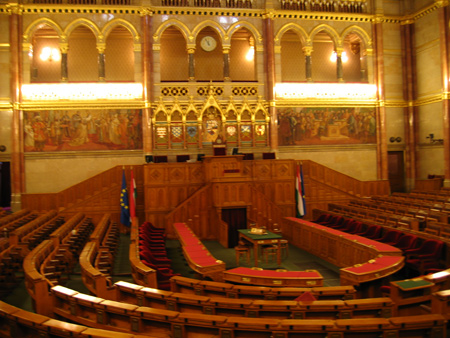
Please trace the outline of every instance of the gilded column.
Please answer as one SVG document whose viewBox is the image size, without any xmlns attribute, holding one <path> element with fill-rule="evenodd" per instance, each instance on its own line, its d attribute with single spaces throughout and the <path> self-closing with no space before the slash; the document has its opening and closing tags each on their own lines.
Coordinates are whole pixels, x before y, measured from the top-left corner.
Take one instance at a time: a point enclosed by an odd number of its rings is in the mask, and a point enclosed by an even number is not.
<svg viewBox="0 0 450 338">
<path fill-rule="evenodd" d="M 404 110 L 405 130 L 405 160 L 406 188 L 407 191 L 411 191 L 414 187 L 417 174 L 418 155 L 417 150 L 418 139 L 417 120 L 417 109 L 413 104 L 416 97 L 417 90 L 416 89 L 417 81 L 415 67 L 414 33 L 414 24 L 408 21 L 401 25 L 402 60 L 403 82 L 403 96 L 408 105 Z"/>
<path fill-rule="evenodd" d="M 67 82 L 68 80 L 68 65 L 67 61 L 68 61 L 67 57 L 68 49 L 68 43 L 62 43 L 60 44 L 61 58 L 61 81 L 63 82 Z"/>
<path fill-rule="evenodd" d="M 194 62 L 195 62 L 194 56 L 195 52 L 195 48 L 189 48 L 188 46 L 188 54 L 189 72 L 189 81 L 195 81 L 195 66 Z"/>
<path fill-rule="evenodd" d="M 337 81 L 340 82 L 344 82 L 343 77 L 343 70 L 342 55 L 343 49 L 341 48 L 336 48 L 336 58 L 337 56 L 336 63 Z"/>
<path fill-rule="evenodd" d="M 11 4 L 9 15 L 9 30 L 10 52 L 10 91 L 13 113 L 12 118 L 11 135 L 12 139 L 11 162 L 11 207 L 13 211 L 17 211 L 21 209 L 21 194 L 25 192 L 25 175 L 23 127 L 23 115 L 21 109 L 21 98 L 22 72 L 22 46 L 21 42 L 22 32 L 22 18 L 21 7 L 16 4 Z"/>
<path fill-rule="evenodd" d="M 143 149 L 144 155 L 151 155 L 153 150 L 153 135 L 151 117 L 151 106 L 153 99 L 152 87 L 151 86 L 153 81 L 152 76 L 151 68 L 153 61 L 152 52 L 153 54 L 153 44 L 151 39 L 152 23 L 152 12 L 144 11 L 141 18 L 142 36 L 142 72 L 143 94 L 143 99 L 145 106 L 142 112 L 143 143 Z"/>
<path fill-rule="evenodd" d="M 104 82 L 105 80 L 105 46 L 106 48 L 105 43 L 99 43 L 98 45 L 97 43 L 98 57 L 98 78 L 99 82 Z"/>
<path fill-rule="evenodd" d="M 224 75 L 224 81 L 231 81 L 230 74 L 230 59 L 229 54 L 230 48 L 228 47 L 223 47 L 223 55 L 224 67 L 223 71 Z"/>
<path fill-rule="evenodd" d="M 386 114 L 385 101 L 384 78 L 383 44 L 383 25 L 381 16 L 376 18 L 373 28 L 375 52 L 375 72 L 374 77 L 377 88 L 377 98 L 378 102 L 377 113 L 377 174 L 379 180 L 388 180 L 387 150 L 386 131 Z"/>
<path fill-rule="evenodd" d="M 450 187 L 450 115 L 449 92 L 449 68 L 448 61 L 450 48 L 449 43 L 450 34 L 448 25 L 450 16 L 448 2 L 445 7 L 443 3 L 438 10 L 440 38 L 441 62 L 441 76 L 443 95 L 442 94 L 443 128 L 443 132 L 444 162 L 445 174 L 444 183 L 444 187 Z"/>
<path fill-rule="evenodd" d="M 312 46 L 308 46 L 303 48 L 303 52 L 305 56 L 305 69 L 306 81 L 308 82 L 312 82 L 312 72 L 311 55 L 313 50 Z"/>
<path fill-rule="evenodd" d="M 278 150 L 278 121 L 274 94 L 275 80 L 275 71 L 274 38 L 273 13 L 268 13 L 264 14 L 263 26 L 264 40 L 265 56 L 265 60 L 266 80 L 265 84 L 266 90 L 266 99 L 269 103 L 270 127 L 270 146 L 272 151 Z"/>
</svg>

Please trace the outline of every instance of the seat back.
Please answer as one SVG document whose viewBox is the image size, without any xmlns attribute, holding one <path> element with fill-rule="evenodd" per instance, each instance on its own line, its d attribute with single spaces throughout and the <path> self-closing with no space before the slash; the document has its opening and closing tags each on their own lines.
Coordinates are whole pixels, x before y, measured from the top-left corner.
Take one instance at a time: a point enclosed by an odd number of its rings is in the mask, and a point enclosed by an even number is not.
<svg viewBox="0 0 450 338">
<path fill-rule="evenodd" d="M 444 243 L 442 241 L 434 240 L 425 240 L 419 250 L 420 251 L 419 255 L 433 255 L 433 257 L 437 259 L 441 258 L 442 251 Z"/>
<path fill-rule="evenodd" d="M 407 250 L 415 248 L 417 244 L 418 239 L 416 236 L 412 235 L 403 235 L 400 239 L 397 244 L 393 245 L 396 247 L 404 251 Z"/>
</svg>

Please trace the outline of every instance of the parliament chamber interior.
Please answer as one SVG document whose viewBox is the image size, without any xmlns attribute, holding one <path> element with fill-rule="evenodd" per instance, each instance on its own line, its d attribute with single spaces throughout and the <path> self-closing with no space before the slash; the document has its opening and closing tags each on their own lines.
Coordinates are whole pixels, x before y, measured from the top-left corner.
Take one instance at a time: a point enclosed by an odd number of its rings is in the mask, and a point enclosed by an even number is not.
<svg viewBox="0 0 450 338">
<path fill-rule="evenodd" d="M 0 102 L 0 337 L 159 338 L 380 338 L 449 338 L 450 299 L 450 106 L 449 101 L 450 3 L 443 0 L 0 0 Z"/>
</svg>

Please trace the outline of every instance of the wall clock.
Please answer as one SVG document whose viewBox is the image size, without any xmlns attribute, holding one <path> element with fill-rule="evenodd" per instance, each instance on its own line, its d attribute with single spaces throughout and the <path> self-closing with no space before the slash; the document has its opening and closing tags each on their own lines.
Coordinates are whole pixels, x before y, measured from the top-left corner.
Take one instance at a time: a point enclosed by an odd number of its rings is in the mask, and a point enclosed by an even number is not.
<svg viewBox="0 0 450 338">
<path fill-rule="evenodd" d="M 200 43 L 203 50 L 208 52 L 213 51 L 216 47 L 217 46 L 217 42 L 214 37 L 210 36 L 206 36 L 202 38 L 201 43 Z"/>
</svg>

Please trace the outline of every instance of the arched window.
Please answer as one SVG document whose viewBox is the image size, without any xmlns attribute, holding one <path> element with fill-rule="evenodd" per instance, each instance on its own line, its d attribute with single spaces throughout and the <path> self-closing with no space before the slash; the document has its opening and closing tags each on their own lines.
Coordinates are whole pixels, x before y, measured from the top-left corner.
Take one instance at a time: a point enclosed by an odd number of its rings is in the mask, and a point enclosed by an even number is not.
<svg viewBox="0 0 450 338">
<path fill-rule="evenodd" d="M 255 41 L 252 35 L 246 28 L 236 31 L 231 37 L 230 62 L 230 77 L 232 81 L 256 81 L 256 64 Z"/>
<path fill-rule="evenodd" d="M 130 32 L 124 26 L 116 26 L 111 32 L 106 39 L 105 62 L 105 67 L 106 81 L 123 81 L 134 82 L 134 53 L 133 38 Z"/>
<path fill-rule="evenodd" d="M 47 25 L 45 25 L 34 32 L 32 40 L 31 68 L 31 82 L 59 82 L 61 79 L 61 54 L 59 44 L 59 38 L 55 30 Z"/>
<path fill-rule="evenodd" d="M 283 34 L 280 42 L 281 46 L 281 82 L 297 82 L 306 81 L 305 68 L 305 57 L 301 47 L 303 47 L 300 39 L 297 33 L 292 30 L 290 30 Z"/>
<path fill-rule="evenodd" d="M 96 43 L 96 39 L 92 31 L 87 26 L 79 26 L 71 33 L 68 39 L 68 43 L 69 47 L 68 52 L 68 80 L 76 82 L 97 82 L 99 78 L 98 53 Z"/>
<path fill-rule="evenodd" d="M 160 67 L 161 81 L 171 82 L 172 81 L 187 81 L 189 76 L 189 71 L 188 56 L 186 42 L 183 35 L 175 26 L 172 26 L 167 28 L 161 36 L 160 60 Z"/>
</svg>

